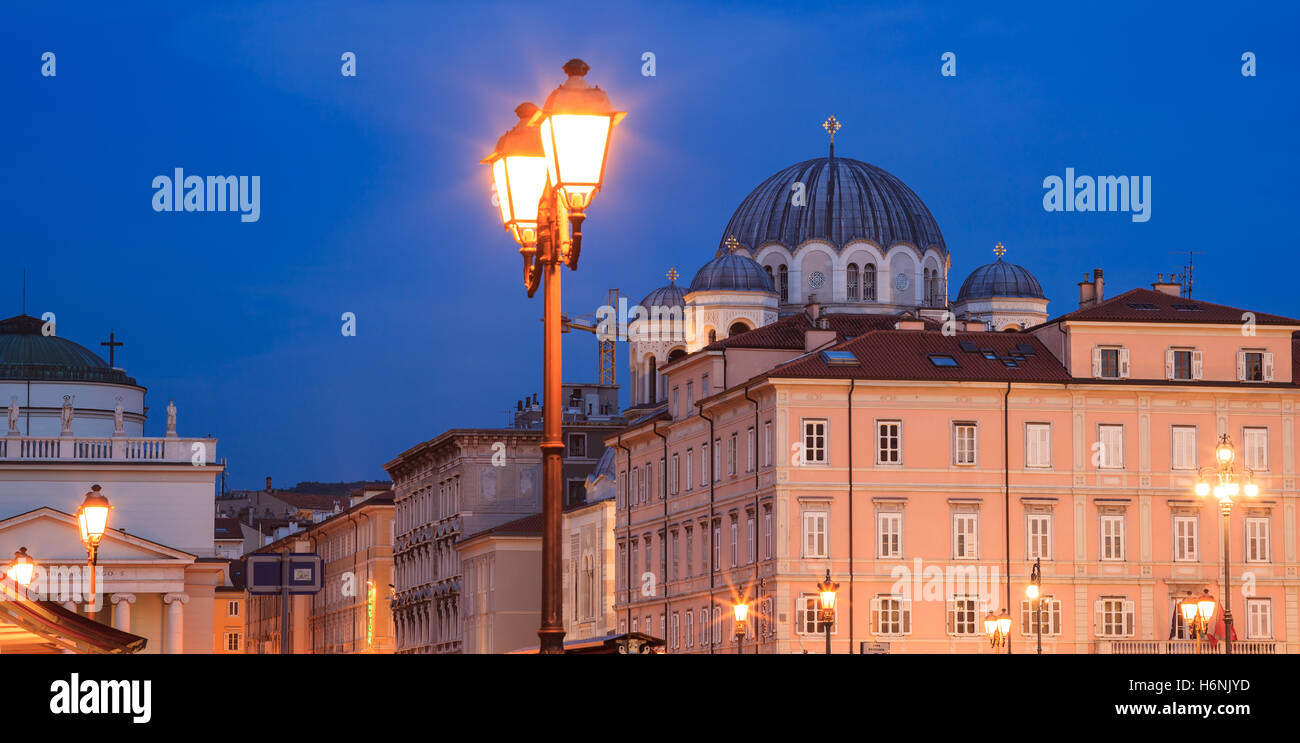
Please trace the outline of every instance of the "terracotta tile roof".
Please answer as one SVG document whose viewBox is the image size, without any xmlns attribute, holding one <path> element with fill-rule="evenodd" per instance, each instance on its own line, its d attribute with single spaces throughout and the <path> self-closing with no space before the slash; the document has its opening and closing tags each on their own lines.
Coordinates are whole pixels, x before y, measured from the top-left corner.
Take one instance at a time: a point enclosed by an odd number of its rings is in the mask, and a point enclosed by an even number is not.
<svg viewBox="0 0 1300 743">
<path fill-rule="evenodd" d="M 805 331 L 813 328 L 812 322 L 806 313 L 800 312 L 766 325 L 715 342 L 706 346 L 704 350 L 720 350 L 724 348 L 747 348 L 795 350 L 805 348 Z M 841 341 L 851 337 L 856 337 L 874 330 L 892 330 L 900 315 L 861 314 L 853 313 L 825 313 L 825 317 L 831 330 L 836 331 Z M 939 324 L 929 320 L 924 320 L 928 328 L 938 328 Z"/>
<path fill-rule="evenodd" d="M 1225 324 L 1241 324 L 1247 310 L 1166 294 L 1149 289 L 1137 288 L 1121 294 L 1094 306 L 1077 310 L 1050 320 L 1046 324 L 1064 321 L 1091 321 Z M 1300 325 L 1300 320 L 1264 313 L 1254 312 L 1255 323 L 1261 325 Z"/>
<path fill-rule="evenodd" d="M 483 530 L 462 538 L 462 542 L 488 535 L 513 536 L 540 536 L 542 532 L 542 513 L 537 513 Z"/>
<path fill-rule="evenodd" d="M 214 539 L 243 539 L 243 533 L 240 522 L 237 519 L 225 517 L 218 517 L 214 519 Z"/>
<path fill-rule="evenodd" d="M 295 508 L 313 510 L 332 510 L 336 504 L 341 508 L 347 508 L 350 503 L 350 497 L 346 495 L 328 495 L 301 493 L 288 491 L 275 491 L 270 495 Z"/>
<path fill-rule="evenodd" d="M 778 367 L 765 376 L 773 378 L 843 378 L 909 380 L 943 380 L 1011 382 L 1066 382 L 1072 379 L 1065 368 L 1036 337 L 1023 333 L 961 332 L 948 336 L 937 330 L 877 330 L 825 350 L 852 354 L 845 360 L 856 361 L 856 365 L 832 364 L 825 351 L 815 352 Z M 930 357 L 949 357 L 956 365 L 940 366 L 935 364 Z"/>
</svg>

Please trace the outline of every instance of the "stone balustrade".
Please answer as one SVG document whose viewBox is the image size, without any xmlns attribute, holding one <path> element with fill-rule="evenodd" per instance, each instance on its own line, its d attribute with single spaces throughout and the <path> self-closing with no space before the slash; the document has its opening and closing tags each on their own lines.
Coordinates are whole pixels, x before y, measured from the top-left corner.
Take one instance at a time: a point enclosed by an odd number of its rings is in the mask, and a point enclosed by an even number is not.
<svg viewBox="0 0 1300 743">
<path fill-rule="evenodd" d="M 216 438 L 146 437 L 128 437 L 120 436 L 97 438 L 67 436 L 47 437 L 13 436 L 0 436 L 0 461 L 75 461 L 166 462 L 195 464 L 198 456 L 203 464 L 216 464 Z"/>
</svg>

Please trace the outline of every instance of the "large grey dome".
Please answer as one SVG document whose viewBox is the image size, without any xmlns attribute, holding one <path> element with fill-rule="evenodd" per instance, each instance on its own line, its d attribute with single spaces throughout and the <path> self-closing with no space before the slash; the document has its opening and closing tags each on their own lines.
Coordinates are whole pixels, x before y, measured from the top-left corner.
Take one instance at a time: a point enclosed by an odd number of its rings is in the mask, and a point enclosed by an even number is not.
<svg viewBox="0 0 1300 743">
<path fill-rule="evenodd" d="M 963 283 L 958 293 L 956 301 L 996 297 L 1014 297 L 1045 298 L 1040 284 L 1028 270 L 1016 264 L 1004 261 L 1000 256 L 997 261 L 976 268 Z"/>
<path fill-rule="evenodd" d="M 41 319 L 24 314 L 0 321 L 0 379 L 15 380 L 77 381 L 135 384 L 123 371 L 111 368 L 101 357 L 79 344 L 54 335 L 43 335 L 42 330 L 44 324 Z"/>
<path fill-rule="evenodd" d="M 768 178 L 744 199 L 733 215 L 720 240 L 718 254 L 727 252 L 727 239 L 733 237 L 752 252 L 769 242 L 780 242 L 792 250 L 811 238 L 825 240 L 840 250 L 851 240 L 867 239 L 886 249 L 897 243 L 906 243 L 922 250 L 933 246 L 946 253 L 946 247 L 937 223 L 921 199 L 899 179 L 874 165 L 851 159 L 828 157 L 809 160 L 787 167 Z M 795 183 L 804 184 L 805 205 L 797 206 L 792 203 Z"/>
<path fill-rule="evenodd" d="M 714 258 L 702 266 L 694 277 L 690 285 L 690 291 L 727 290 L 768 292 L 775 294 L 772 278 L 768 274 L 755 260 L 739 254 L 729 252 Z"/>
</svg>

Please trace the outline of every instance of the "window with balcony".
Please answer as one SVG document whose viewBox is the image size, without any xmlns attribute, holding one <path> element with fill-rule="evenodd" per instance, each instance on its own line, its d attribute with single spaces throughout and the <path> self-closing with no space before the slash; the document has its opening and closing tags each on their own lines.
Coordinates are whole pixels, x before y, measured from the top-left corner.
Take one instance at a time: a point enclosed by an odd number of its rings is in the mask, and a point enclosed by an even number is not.
<svg viewBox="0 0 1300 743">
<path fill-rule="evenodd" d="M 1272 607 L 1272 598 L 1247 598 L 1246 602 L 1247 614 L 1247 629 L 1246 638 L 1254 640 L 1266 640 L 1273 639 Z"/>
<path fill-rule="evenodd" d="M 1122 596 L 1102 597 L 1094 603 L 1095 620 L 1095 632 L 1098 637 L 1105 638 L 1119 638 L 1130 637 L 1134 636 L 1135 616 L 1134 602 Z"/>
</svg>

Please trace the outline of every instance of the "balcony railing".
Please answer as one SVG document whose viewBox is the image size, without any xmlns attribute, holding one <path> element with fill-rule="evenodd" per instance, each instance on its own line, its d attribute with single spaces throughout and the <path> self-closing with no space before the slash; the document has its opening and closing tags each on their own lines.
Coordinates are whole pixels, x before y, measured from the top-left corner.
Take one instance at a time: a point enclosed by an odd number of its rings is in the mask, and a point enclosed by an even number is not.
<svg viewBox="0 0 1300 743">
<path fill-rule="evenodd" d="M 1197 654 L 1197 642 L 1193 640 L 1100 640 L 1096 642 L 1096 654 L 1144 655 L 1149 654 Z M 1238 641 L 1232 643 L 1233 653 L 1248 655 L 1279 654 L 1285 652 L 1282 642 L 1275 641 L 1253 640 Z M 1223 641 L 1213 645 L 1207 641 L 1202 641 L 1200 650 L 1201 654 L 1221 654 L 1225 651 Z"/>
<path fill-rule="evenodd" d="M 0 436 L 0 461 L 106 461 L 211 464 L 216 462 L 216 439 L 204 438 L 116 437 L 109 438 Z"/>
</svg>

